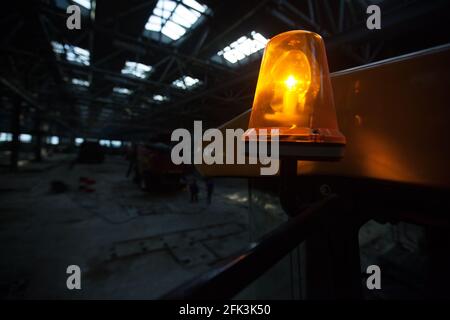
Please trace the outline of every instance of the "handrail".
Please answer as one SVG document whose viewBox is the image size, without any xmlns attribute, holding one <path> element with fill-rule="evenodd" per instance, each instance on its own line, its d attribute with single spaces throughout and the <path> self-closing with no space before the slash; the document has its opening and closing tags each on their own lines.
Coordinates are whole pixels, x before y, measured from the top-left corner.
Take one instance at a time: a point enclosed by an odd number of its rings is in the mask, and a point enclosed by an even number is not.
<svg viewBox="0 0 450 320">
<path fill-rule="evenodd" d="M 194 299 L 231 299 L 284 257 L 286 255 L 300 244 L 318 228 L 326 219 L 325 218 L 334 212 L 338 204 L 338 196 L 331 195 L 326 198 L 312 204 L 307 208 L 296 216 L 291 218 L 263 238 L 260 242 L 251 245 L 246 250 L 227 261 L 213 268 L 207 272 L 185 283 L 162 297 L 162 299 L 169 300 Z"/>
</svg>

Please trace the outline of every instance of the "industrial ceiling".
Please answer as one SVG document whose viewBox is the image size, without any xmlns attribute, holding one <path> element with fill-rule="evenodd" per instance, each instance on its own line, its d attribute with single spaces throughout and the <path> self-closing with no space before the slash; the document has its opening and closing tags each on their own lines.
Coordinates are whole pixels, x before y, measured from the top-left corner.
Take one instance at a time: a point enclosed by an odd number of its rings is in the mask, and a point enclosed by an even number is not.
<svg viewBox="0 0 450 320">
<path fill-rule="evenodd" d="M 388 0 L 382 1 L 348 0 L 290 0 L 248 0 L 244 1 L 182 0 L 75 1 L 63 0 L 15 1 L 6 10 L 2 10 L 0 22 L 2 33 L 0 90 L 1 94 L 0 131 L 8 131 L 13 110 L 19 104 L 22 109 L 22 132 L 32 132 L 36 118 L 45 121 L 53 134 L 70 137 L 89 137 L 127 140 L 165 140 L 176 127 L 191 127 L 194 120 L 203 120 L 206 127 L 217 126 L 251 107 L 264 42 L 278 33 L 294 29 L 306 29 L 319 33 L 325 40 L 331 72 L 447 43 L 450 39 L 447 24 L 450 16 L 449 1 Z M 366 26 L 368 4 L 379 4 L 382 14 L 382 29 L 370 31 Z M 66 26 L 68 15 L 65 8 L 73 3 L 81 6 L 81 30 L 69 30 Z"/>
</svg>

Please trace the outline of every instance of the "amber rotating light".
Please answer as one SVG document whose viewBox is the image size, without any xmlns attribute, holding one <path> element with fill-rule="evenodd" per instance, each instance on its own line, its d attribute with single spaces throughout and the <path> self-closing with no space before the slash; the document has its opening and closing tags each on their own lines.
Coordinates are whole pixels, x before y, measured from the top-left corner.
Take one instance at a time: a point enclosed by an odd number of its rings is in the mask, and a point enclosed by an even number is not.
<svg viewBox="0 0 450 320">
<path fill-rule="evenodd" d="M 280 157 L 290 157 L 309 160 L 337 160 L 342 158 L 346 138 L 340 133 L 337 123 L 332 90 L 324 44 L 322 38 L 316 33 L 300 30 L 296 30 L 277 35 L 270 40 L 266 47 L 262 61 L 248 129 L 242 138 L 247 142 L 255 135 L 261 140 L 260 129 L 266 129 L 269 134 L 266 139 L 269 140 L 274 136 L 270 136 L 271 129 L 279 129 L 279 135 Z"/>
</svg>

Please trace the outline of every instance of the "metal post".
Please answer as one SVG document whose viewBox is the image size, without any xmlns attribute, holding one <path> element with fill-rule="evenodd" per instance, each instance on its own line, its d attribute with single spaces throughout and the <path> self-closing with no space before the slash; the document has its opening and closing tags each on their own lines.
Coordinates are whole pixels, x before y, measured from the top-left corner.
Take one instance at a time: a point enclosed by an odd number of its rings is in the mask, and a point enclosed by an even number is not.
<svg viewBox="0 0 450 320">
<path fill-rule="evenodd" d="M 361 224 L 361 219 L 346 210 L 341 204 L 333 214 L 322 220 L 313 234 L 308 237 L 305 241 L 304 259 L 305 273 L 305 299 L 362 299 L 360 261 L 358 235 Z M 300 199 L 299 179 L 297 177 L 297 159 L 286 158 L 281 160 L 280 173 L 281 182 L 280 191 L 280 201 L 284 210 L 291 218 L 302 213 Z"/>
<path fill-rule="evenodd" d="M 342 219 L 345 215 L 338 212 L 334 212 L 340 219 L 328 219 L 317 232 L 305 241 L 304 260 L 305 258 L 305 277 L 306 281 L 305 286 L 306 299 L 362 299 L 362 286 L 358 234 L 359 226 L 352 225 L 350 220 Z"/>
<path fill-rule="evenodd" d="M 280 162 L 280 202 L 283 209 L 290 217 L 294 216 L 299 213 L 299 209 L 297 203 L 297 196 L 298 190 L 296 189 L 297 173 L 297 159 L 289 158 L 283 158 Z"/>
<path fill-rule="evenodd" d="M 19 142 L 20 128 L 21 106 L 21 99 L 16 98 L 14 104 L 15 104 L 13 109 L 11 123 L 11 128 L 12 138 L 11 145 L 10 166 L 12 171 L 17 171 L 18 167 L 19 154 L 20 140 Z"/>
<path fill-rule="evenodd" d="M 42 161 L 42 137 L 41 122 L 41 118 L 39 114 L 39 112 L 36 113 L 35 121 L 34 140 L 35 138 L 34 152 L 35 154 L 34 159 L 37 163 Z"/>
<path fill-rule="evenodd" d="M 255 226 L 254 227 L 253 216 L 254 212 L 253 211 L 253 195 L 252 182 L 252 178 L 248 178 L 248 225 L 249 225 L 248 229 L 249 237 L 249 241 L 250 243 L 254 241 L 256 237 L 253 234 Z"/>
</svg>

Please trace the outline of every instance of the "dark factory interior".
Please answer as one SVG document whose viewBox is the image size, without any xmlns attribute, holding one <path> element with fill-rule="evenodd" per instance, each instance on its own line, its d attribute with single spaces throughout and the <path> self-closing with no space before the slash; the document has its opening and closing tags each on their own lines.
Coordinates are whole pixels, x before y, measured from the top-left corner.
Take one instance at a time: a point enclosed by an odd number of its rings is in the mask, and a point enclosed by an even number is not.
<svg viewBox="0 0 450 320">
<path fill-rule="evenodd" d="M 0 296 L 1 300 L 58 299 L 127 299 L 174 300 L 210 299 L 275 300 L 417 300 L 450 298 L 450 150 L 449 146 L 450 106 L 450 1 L 446 0 L 108 0 L 32 0 L 11 2 L 1 10 L 0 93 Z M 252 162 L 252 137 L 258 137 L 260 162 Z M 262 142 L 271 142 L 265 160 L 261 154 Z M 181 137 L 192 137 L 179 154 Z M 268 160 L 279 169 L 267 175 Z M 228 133 L 237 132 L 230 145 Z"/>
</svg>

